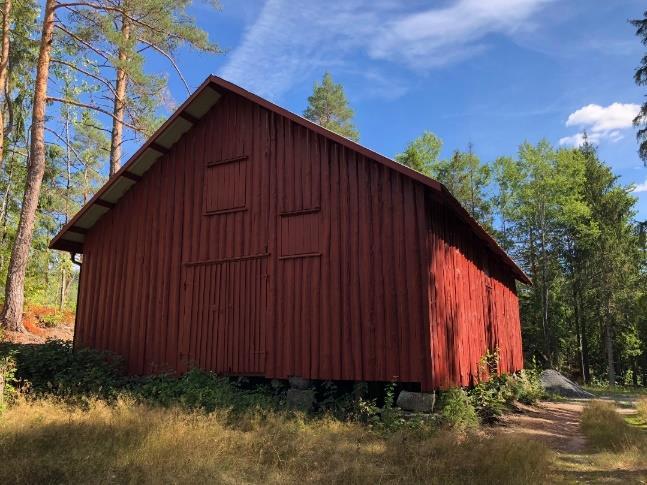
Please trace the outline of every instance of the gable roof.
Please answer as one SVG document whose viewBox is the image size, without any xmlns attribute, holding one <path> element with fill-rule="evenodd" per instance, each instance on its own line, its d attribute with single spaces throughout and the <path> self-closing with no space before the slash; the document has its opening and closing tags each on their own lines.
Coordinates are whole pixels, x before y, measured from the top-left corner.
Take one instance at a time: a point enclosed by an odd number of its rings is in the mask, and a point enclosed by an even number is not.
<svg viewBox="0 0 647 485">
<path fill-rule="evenodd" d="M 469 225 L 474 232 L 512 271 L 517 279 L 527 284 L 532 284 L 529 278 L 474 218 L 466 211 L 452 194 L 441 183 L 380 154 L 314 123 L 217 76 L 210 75 L 168 119 L 96 193 L 59 232 L 50 243 L 49 248 L 82 254 L 85 236 L 103 215 L 110 211 L 126 192 L 143 177 L 147 170 L 159 159 L 169 152 L 182 136 L 204 117 L 226 92 L 231 92 L 282 116 L 366 157 L 421 183 L 429 188 L 444 202 L 453 209 L 457 216 Z"/>
</svg>

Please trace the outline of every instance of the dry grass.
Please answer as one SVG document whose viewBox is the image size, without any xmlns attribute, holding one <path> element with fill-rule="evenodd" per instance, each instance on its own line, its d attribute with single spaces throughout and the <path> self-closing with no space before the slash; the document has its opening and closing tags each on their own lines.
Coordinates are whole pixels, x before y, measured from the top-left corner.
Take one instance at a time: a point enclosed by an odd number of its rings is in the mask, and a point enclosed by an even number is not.
<svg viewBox="0 0 647 485">
<path fill-rule="evenodd" d="M 647 425 L 647 398 L 640 398 L 636 403 L 637 417 L 641 423 L 641 424 L 646 425 Z"/>
<path fill-rule="evenodd" d="M 611 482 L 646 483 L 647 477 L 647 431 L 638 427 L 630 425 L 625 417 L 618 413 L 614 402 L 602 401 L 593 401 L 586 406 L 582 415 L 581 426 L 593 453 L 582 456 L 573 455 L 561 457 L 556 464 L 566 482 L 574 480 L 588 482 L 604 481 Z M 637 405 L 638 413 L 645 413 L 647 400 L 642 400 Z"/>
<path fill-rule="evenodd" d="M 596 450 L 612 450 L 619 451 L 629 448 L 637 438 L 637 431 L 628 424 L 624 418 L 616 410 L 615 403 L 607 401 L 592 401 L 585 408 L 582 414 L 581 421 L 582 430 L 588 440 L 591 447 Z"/>
<path fill-rule="evenodd" d="M 409 430 L 387 435 L 377 434 L 361 425 L 326 419 L 308 420 L 299 416 L 249 414 L 232 421 L 232 417 L 222 412 L 205 415 L 174 409 L 153 408 L 122 402 L 113 407 L 97 402 L 87 411 L 72 409 L 49 401 L 20 402 L 0 417 L 0 483 L 360 483 L 541 483 L 546 481 L 552 454 L 541 444 L 513 435 L 461 434 L 449 431 Z"/>
</svg>

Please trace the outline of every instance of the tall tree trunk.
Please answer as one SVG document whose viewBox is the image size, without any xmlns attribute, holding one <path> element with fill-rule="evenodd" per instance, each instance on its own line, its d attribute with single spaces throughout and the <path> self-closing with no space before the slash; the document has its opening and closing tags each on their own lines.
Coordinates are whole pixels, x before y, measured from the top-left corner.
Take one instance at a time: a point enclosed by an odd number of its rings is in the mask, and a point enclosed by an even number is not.
<svg viewBox="0 0 647 485">
<path fill-rule="evenodd" d="M 61 279 L 60 283 L 59 302 L 59 310 L 63 310 L 65 306 L 65 299 L 67 288 L 67 276 L 65 267 L 61 266 Z"/>
<path fill-rule="evenodd" d="M 24 332 L 24 327 L 22 323 L 22 313 L 24 301 L 24 281 L 33 234 L 33 230 L 45 166 L 45 142 L 44 138 L 47 92 L 56 0 L 46 0 L 39 54 L 35 77 L 31 132 L 30 155 L 23 199 L 19 222 L 8 271 L 5 289 L 5 302 L 0 319 L 0 323 L 10 330 Z"/>
<path fill-rule="evenodd" d="M 121 29 L 123 45 L 119 48 L 119 64 L 117 70 L 113 111 L 113 121 L 111 138 L 110 161 L 110 168 L 109 175 L 111 176 L 119 170 L 122 152 L 123 132 L 123 123 L 125 112 L 127 81 L 128 83 L 127 75 L 124 66 L 128 59 L 126 46 L 130 40 L 131 30 L 130 20 L 124 15 L 122 18 L 122 29 Z"/>
<path fill-rule="evenodd" d="M 583 383 L 586 384 L 586 376 L 584 363 L 583 340 L 583 332 L 578 297 L 578 293 L 575 287 L 573 291 L 574 303 L 573 307 L 575 320 L 575 324 L 577 336 L 578 351 L 579 357 L 580 373 Z"/>
<path fill-rule="evenodd" d="M 541 261 L 541 298 L 542 324 L 544 335 L 546 353 L 551 369 L 554 365 L 553 359 L 552 336 L 549 325 L 549 296 L 547 270 L 547 258 L 545 212 L 544 204 L 542 202 L 540 212 L 540 239 Z"/>
<path fill-rule="evenodd" d="M 10 38 L 9 34 L 10 26 L 10 17 L 12 4 L 10 0 L 5 0 L 2 10 L 2 32 L 0 68 L 0 95 L 5 97 L 9 60 Z M 4 112 L 4 102 L 0 108 L 0 171 L 4 166 L 5 127 Z"/>
<path fill-rule="evenodd" d="M 71 187 L 72 183 L 71 179 L 72 175 L 71 168 L 70 135 L 70 112 L 67 108 L 65 111 L 65 133 L 66 155 L 66 183 L 64 209 L 64 222 L 66 225 L 69 219 L 71 196 Z M 65 266 L 61 264 L 60 268 L 61 274 L 59 297 L 59 309 L 63 310 L 65 303 L 65 299 L 67 284 L 67 272 Z"/>
<path fill-rule="evenodd" d="M 573 295 L 573 308 L 577 333 L 580 370 L 583 383 L 587 384 L 589 381 L 588 344 L 586 322 L 582 315 L 582 303 L 581 288 L 580 284 L 581 280 L 580 272 L 576 269 L 579 266 L 577 252 L 573 258 L 571 277 L 573 281 L 572 287 Z"/>
<path fill-rule="evenodd" d="M 586 319 L 581 318 L 582 345 L 582 357 L 583 377 L 586 384 L 590 383 L 590 365 L 589 352 L 588 331 Z"/>
<path fill-rule="evenodd" d="M 614 387 L 616 379 L 614 356 L 613 341 L 613 331 L 611 323 L 611 314 L 608 301 L 607 304 L 605 319 L 605 343 L 607 358 L 607 367 L 609 386 Z"/>
<path fill-rule="evenodd" d="M 7 234 L 7 224 L 8 202 L 11 195 L 11 191 L 13 180 L 13 176 L 14 164 L 11 164 L 8 174 L 6 190 L 5 190 L 0 208 L 0 247 L 4 246 Z M 0 257 L 0 274 L 4 270 L 5 258 L 4 251 Z"/>
</svg>

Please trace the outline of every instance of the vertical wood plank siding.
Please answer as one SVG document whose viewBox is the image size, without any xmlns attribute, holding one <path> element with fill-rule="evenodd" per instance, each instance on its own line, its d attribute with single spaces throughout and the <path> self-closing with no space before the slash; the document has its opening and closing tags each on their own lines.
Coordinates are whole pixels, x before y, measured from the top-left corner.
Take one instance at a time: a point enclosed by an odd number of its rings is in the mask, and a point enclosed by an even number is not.
<svg viewBox="0 0 647 485">
<path fill-rule="evenodd" d="M 514 278 L 510 272 L 497 261 L 465 224 L 457 222 L 451 211 L 438 200 L 428 197 L 428 239 L 427 246 L 430 257 L 429 299 L 432 342 L 433 388 L 444 388 L 471 385 L 483 377 L 482 358 L 488 351 L 499 353 L 499 372 L 506 373 L 523 369 L 519 309 Z"/>
<path fill-rule="evenodd" d="M 469 383 L 485 349 L 499 347 L 504 370 L 514 370 L 522 365 L 517 301 L 512 273 L 480 246 L 468 227 L 454 222 L 449 211 L 431 200 L 424 185 L 237 95 L 229 93 L 151 169 L 86 236 L 74 344 L 113 351 L 126 357 L 131 374 L 182 371 L 194 366 L 228 374 L 262 375 L 279 378 L 297 375 L 314 379 L 420 382 L 423 389 Z"/>
</svg>

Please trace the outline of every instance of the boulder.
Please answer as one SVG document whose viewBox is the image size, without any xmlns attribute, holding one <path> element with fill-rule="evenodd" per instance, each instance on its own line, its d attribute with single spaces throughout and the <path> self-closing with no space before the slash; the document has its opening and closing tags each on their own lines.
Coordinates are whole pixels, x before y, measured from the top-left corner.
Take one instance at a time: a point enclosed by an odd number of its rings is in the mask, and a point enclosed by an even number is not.
<svg viewBox="0 0 647 485">
<path fill-rule="evenodd" d="M 288 379 L 291 388 L 302 390 L 306 390 L 310 388 L 311 386 L 311 380 L 296 376 L 293 376 Z"/>
<path fill-rule="evenodd" d="M 595 397 L 591 394 L 580 387 L 580 386 L 553 369 L 543 370 L 540 376 L 541 385 L 546 392 L 569 398 L 581 398 L 585 399 Z"/>
<path fill-rule="evenodd" d="M 293 409 L 296 411 L 302 411 L 306 413 L 313 410 L 315 403 L 315 391 L 311 389 L 302 390 L 304 389 L 288 389 L 288 408 Z"/>
<path fill-rule="evenodd" d="M 397 406 L 406 411 L 410 411 L 419 413 L 422 412 L 432 412 L 435 404 L 435 393 L 427 393 L 411 392 L 404 390 L 399 394 L 396 402 Z"/>
<path fill-rule="evenodd" d="M 289 389 L 287 392 L 287 403 L 289 408 L 295 410 L 306 412 L 308 412 L 312 410 L 315 404 L 315 390 Z"/>
</svg>

